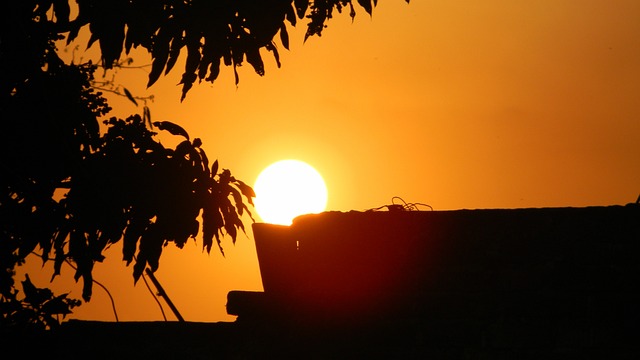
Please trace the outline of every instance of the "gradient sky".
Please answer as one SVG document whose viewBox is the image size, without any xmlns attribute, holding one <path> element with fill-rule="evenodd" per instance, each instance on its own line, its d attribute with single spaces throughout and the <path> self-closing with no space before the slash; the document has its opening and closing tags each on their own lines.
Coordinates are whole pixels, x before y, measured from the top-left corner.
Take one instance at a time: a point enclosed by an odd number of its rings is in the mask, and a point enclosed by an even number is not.
<svg viewBox="0 0 640 360">
<path fill-rule="evenodd" d="M 182 124 L 192 136 L 202 138 L 207 154 L 238 177 L 252 184 L 262 169 L 280 159 L 293 158 L 306 161 L 324 175 L 329 193 L 328 210 L 364 210 L 390 203 L 393 196 L 430 205 L 436 210 L 472 208 L 505 208 L 608 205 L 634 203 L 640 190 L 640 4 L 637 0 L 421 1 L 381 0 L 371 19 L 361 8 L 353 24 L 346 12 L 332 20 L 321 38 L 310 38 L 303 45 L 304 21 L 290 31 L 291 51 L 280 49 L 282 66 L 279 70 L 268 53 L 263 54 L 268 71 L 264 77 L 257 76 L 248 64 L 240 69 L 240 84 L 236 90 L 231 69 L 226 67 L 215 84 L 204 83 L 194 87 L 180 104 L 179 67 L 147 91 L 144 71 L 120 71 L 116 79 L 135 94 L 156 96 L 150 110 L 154 121 L 167 120 Z M 224 306 L 228 290 L 262 290 L 252 236 L 250 231 L 234 247 L 226 240 L 226 260 L 217 253 L 201 254 L 201 239 L 179 252 L 173 245 L 165 249 L 157 276 L 187 321 L 229 321 Z M 115 298 L 121 320 L 162 320 L 161 314 L 142 282 L 133 288 L 132 269 L 121 262 L 121 244 L 108 251 L 106 263 L 95 266 L 94 277 L 107 286 Z M 96 286 L 93 301 L 79 308 L 72 318 L 114 320 L 106 294 Z M 140 111 L 126 100 L 115 99 L 114 115 L 123 116 Z M 57 279 L 53 288 L 80 298 L 81 287 Z M 52 272 L 48 268 L 37 278 L 44 287 Z M 142 53 L 134 56 L 138 65 L 150 62 Z M 67 267 L 62 274 L 70 279 L 72 271 Z"/>
</svg>

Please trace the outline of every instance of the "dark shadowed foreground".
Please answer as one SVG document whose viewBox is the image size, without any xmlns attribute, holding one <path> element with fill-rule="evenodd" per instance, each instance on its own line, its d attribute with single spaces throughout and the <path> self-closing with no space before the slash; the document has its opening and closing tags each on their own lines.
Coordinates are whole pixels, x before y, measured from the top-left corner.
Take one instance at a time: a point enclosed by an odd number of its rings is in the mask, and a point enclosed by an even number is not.
<svg viewBox="0 0 640 360">
<path fill-rule="evenodd" d="M 265 292 L 231 291 L 228 301 L 228 312 L 239 316 L 236 323 L 111 323 L 76 321 L 65 323 L 59 331 L 39 336 L 23 350 L 34 355 L 97 358 L 419 358 L 451 359 L 596 358 L 632 359 L 640 355 L 637 338 L 640 315 L 640 261 L 640 205 L 602 207 L 414 212 L 407 211 L 330 213 L 298 217 L 291 227 L 255 223 L 254 232 Z M 24 346 L 28 338 L 20 338 Z"/>
</svg>

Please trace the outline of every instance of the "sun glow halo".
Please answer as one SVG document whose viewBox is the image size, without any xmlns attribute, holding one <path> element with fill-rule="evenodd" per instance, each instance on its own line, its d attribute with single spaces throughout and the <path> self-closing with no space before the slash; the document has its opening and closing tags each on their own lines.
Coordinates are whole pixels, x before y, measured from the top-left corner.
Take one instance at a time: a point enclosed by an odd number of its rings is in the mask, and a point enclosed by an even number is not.
<svg viewBox="0 0 640 360">
<path fill-rule="evenodd" d="M 256 194 L 255 207 L 258 214 L 266 223 L 289 225 L 296 216 L 304 214 L 321 212 L 325 210 L 327 201 L 327 188 L 321 175 L 311 166 L 304 162 L 297 160 L 283 160 L 272 164 L 262 171 L 255 182 L 254 189 Z"/>
</svg>

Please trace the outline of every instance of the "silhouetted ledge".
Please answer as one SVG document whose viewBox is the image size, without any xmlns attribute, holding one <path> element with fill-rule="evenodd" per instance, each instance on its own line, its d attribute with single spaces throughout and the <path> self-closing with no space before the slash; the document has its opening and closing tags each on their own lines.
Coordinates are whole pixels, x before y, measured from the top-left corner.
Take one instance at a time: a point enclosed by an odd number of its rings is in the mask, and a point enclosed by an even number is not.
<svg viewBox="0 0 640 360">
<path fill-rule="evenodd" d="M 298 217 L 290 227 L 254 223 L 256 247 L 265 292 L 230 291 L 226 310 L 239 318 L 233 323 L 156 322 L 124 323 L 68 321 L 57 331 L 32 338 L 13 336 L 3 338 L 28 354 L 54 358 L 130 359 L 221 358 L 241 359 L 302 358 L 557 359 L 577 358 L 640 359 L 637 328 L 640 320 L 640 206 L 633 204 L 627 206 L 403 212 L 329 212 Z"/>
</svg>

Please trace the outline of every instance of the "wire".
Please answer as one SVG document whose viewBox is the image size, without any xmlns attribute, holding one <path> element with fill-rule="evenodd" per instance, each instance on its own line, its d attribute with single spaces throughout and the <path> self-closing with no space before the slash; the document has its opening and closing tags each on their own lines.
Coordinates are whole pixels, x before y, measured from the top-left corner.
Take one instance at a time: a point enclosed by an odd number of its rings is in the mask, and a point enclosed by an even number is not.
<svg viewBox="0 0 640 360">
<path fill-rule="evenodd" d="M 157 293 L 154 292 L 151 288 L 146 278 L 146 276 L 143 271 L 141 275 L 145 285 L 159 307 L 161 312 L 164 319 L 164 321 L 168 321 L 163 307 L 160 301 L 159 301 Z M 135 261 L 137 261 L 137 257 L 134 255 L 133 257 Z"/>
<path fill-rule="evenodd" d="M 114 299 L 111 294 L 109 290 L 103 284 L 92 278 L 92 281 L 103 289 L 104 289 L 108 296 L 110 300 L 115 318 L 116 322 L 119 322 L 119 320 L 116 308 Z M 75 270 L 77 270 L 77 268 L 67 259 L 65 259 L 65 263 L 66 263 Z"/>
<path fill-rule="evenodd" d="M 145 275 L 143 272 L 142 277 L 142 278 L 147 288 L 151 294 L 158 305 L 159 307 L 165 322 L 168 321 L 166 316 L 162 305 L 157 296 L 153 291 L 149 285 Z"/>
<path fill-rule="evenodd" d="M 184 318 L 181 315 L 178 310 L 173 303 L 166 293 L 164 289 L 160 283 L 154 275 L 150 268 L 146 268 L 145 271 L 156 288 L 158 292 L 158 296 L 161 296 L 166 302 L 176 317 L 180 322 L 184 322 Z"/>
<path fill-rule="evenodd" d="M 92 282 L 96 284 L 102 288 L 107 294 L 110 300 L 112 308 L 115 318 L 116 322 L 119 322 L 119 319 L 114 299 L 111 294 L 109 290 L 101 283 L 93 278 L 92 277 Z M 75 270 L 77 270 L 77 266 L 76 268 L 68 259 L 65 259 L 65 263 Z M 43 258 L 43 256 L 39 254 L 32 250 L 31 254 L 35 255 L 41 258 Z"/>
<path fill-rule="evenodd" d="M 406 203 L 401 197 L 395 196 L 392 199 L 392 201 L 393 205 L 397 205 L 395 202 L 396 199 L 400 200 L 403 204 L 403 208 L 404 210 L 413 211 L 420 211 L 419 205 L 420 206 L 428 207 L 432 212 L 434 210 L 433 209 L 430 205 L 422 203 Z"/>
<path fill-rule="evenodd" d="M 114 299 L 107 287 L 98 281 L 92 278 L 92 282 L 96 284 L 102 288 L 107 294 L 110 300 L 116 323 L 119 322 L 119 319 Z M 156 294 L 151 288 L 146 278 L 146 276 L 143 272 L 142 277 L 146 287 L 158 305 L 162 314 L 164 321 L 168 321 L 163 307 Z M 75 270 L 78 268 L 72 264 L 68 259 L 65 259 L 65 263 Z M 32 254 L 33 254 L 43 259 L 43 256 L 39 254 L 32 250 Z"/>
<path fill-rule="evenodd" d="M 401 211 L 421 211 L 420 207 L 426 207 L 433 211 L 433 207 L 427 204 L 423 203 L 408 203 L 398 196 L 395 196 L 391 198 L 392 204 L 383 205 L 375 208 L 367 209 L 368 212 L 373 211 L 379 211 L 386 208 L 387 210 L 392 212 Z M 395 202 L 399 200 L 400 203 Z"/>
</svg>

